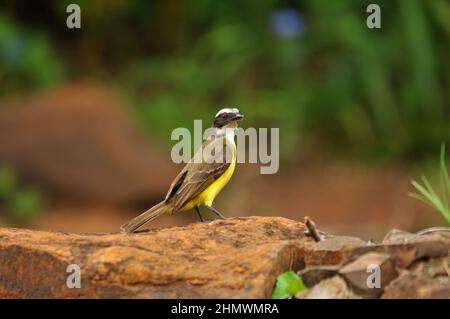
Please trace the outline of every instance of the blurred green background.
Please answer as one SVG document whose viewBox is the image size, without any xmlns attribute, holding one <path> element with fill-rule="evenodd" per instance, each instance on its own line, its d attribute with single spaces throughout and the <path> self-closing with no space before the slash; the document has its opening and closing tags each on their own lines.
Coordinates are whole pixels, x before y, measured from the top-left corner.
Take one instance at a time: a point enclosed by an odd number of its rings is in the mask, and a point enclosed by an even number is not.
<svg viewBox="0 0 450 319">
<path fill-rule="evenodd" d="M 7 101 L 57 89 L 69 83 L 99 83 L 120 95 L 127 112 L 142 134 L 156 140 L 163 155 L 171 149 L 170 132 L 177 126 L 193 127 L 193 119 L 200 118 L 208 122 L 221 106 L 238 107 L 246 116 L 244 127 L 280 127 L 282 165 L 280 183 L 293 192 L 297 187 L 284 177 L 298 171 L 310 187 L 319 187 L 315 180 L 330 177 L 332 183 L 354 166 L 362 167 L 362 184 L 379 183 L 376 176 L 401 170 L 401 183 L 417 176 L 417 172 L 429 172 L 438 155 L 439 144 L 450 141 L 450 0 L 390 0 L 380 1 L 282 0 L 215 1 L 211 0 L 81 1 L 81 29 L 67 29 L 66 24 L 66 6 L 74 1 L 5 1 L 0 6 L 0 98 Z M 368 29 L 366 7 L 370 2 L 381 5 L 382 29 Z M 44 190 L 46 183 L 22 173 L 11 160 L 7 166 L 24 178 L 24 193 L 36 183 Z M 301 167 L 334 167 L 336 162 L 338 166 L 331 174 L 323 173 L 318 177 L 302 174 Z M 40 207 L 55 195 L 52 190 L 46 195 L 32 190 L 34 195 L 24 196 Z M 304 209 L 314 219 L 314 205 L 298 208 L 292 199 L 291 204 L 279 209 L 301 215 Z M 128 201 L 127 209 L 144 206 L 150 204 L 141 199 Z M 326 224 L 338 223 L 323 212 L 316 217 Z M 386 220 L 394 214 L 394 205 L 384 208 Z M 327 211 L 340 211 L 330 196 Z M 263 208 L 248 213 L 278 212 L 276 207 L 267 210 Z M 243 180 L 234 187 L 251 187 L 249 180 Z M 355 192 L 360 188 L 358 182 L 347 191 Z M 348 192 L 349 201 L 359 195 Z M 7 103 L 0 103 L 1 108 L 13 108 Z M 372 181 L 367 169 L 375 172 Z M 354 209 L 357 215 L 364 209 L 359 207 Z M 389 191 L 389 187 L 381 183 L 380 187 Z M 394 196 L 407 196 L 403 191 Z M 413 218 L 407 214 L 399 219 Z M 420 223 L 405 227 L 420 227 Z M 379 202 L 384 196 L 372 199 Z"/>
</svg>

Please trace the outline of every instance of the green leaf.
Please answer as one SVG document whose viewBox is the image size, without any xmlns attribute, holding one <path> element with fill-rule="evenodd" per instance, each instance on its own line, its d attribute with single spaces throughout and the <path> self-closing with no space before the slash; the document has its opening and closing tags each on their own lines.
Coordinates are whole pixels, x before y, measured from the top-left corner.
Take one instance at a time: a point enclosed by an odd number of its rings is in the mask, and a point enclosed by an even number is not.
<svg viewBox="0 0 450 319">
<path fill-rule="evenodd" d="M 303 282 L 300 276 L 298 276 L 294 271 L 288 271 L 279 276 L 278 275 L 276 286 L 272 296 L 273 299 L 285 299 L 290 297 L 306 289 L 306 287 Z"/>
<path fill-rule="evenodd" d="M 38 189 L 33 187 L 29 187 L 19 191 L 14 194 L 8 202 L 8 208 L 15 218 L 23 220 L 29 219 L 34 217 L 47 206 L 45 195 Z"/>
<path fill-rule="evenodd" d="M 11 168 L 4 166 L 0 166 L 0 197 L 5 197 L 5 198 L 11 195 L 15 190 L 17 186 L 17 180 L 16 176 L 14 172 Z"/>
<path fill-rule="evenodd" d="M 445 156 L 445 144 L 443 143 L 441 144 L 440 165 L 440 175 L 442 192 L 442 196 L 444 200 L 444 206 L 448 211 L 449 209 L 449 205 L 448 200 L 446 195 L 450 193 L 450 177 L 449 177 L 446 165 Z"/>
<path fill-rule="evenodd" d="M 414 187 L 420 193 L 409 193 L 409 196 L 422 201 L 428 204 L 441 213 L 444 218 L 450 223 L 450 210 L 449 206 L 450 192 L 450 179 L 446 165 L 445 158 L 445 144 L 441 144 L 440 163 L 440 196 L 434 190 L 427 178 L 424 176 L 422 176 L 422 180 L 423 186 L 414 180 L 411 182 Z"/>
</svg>

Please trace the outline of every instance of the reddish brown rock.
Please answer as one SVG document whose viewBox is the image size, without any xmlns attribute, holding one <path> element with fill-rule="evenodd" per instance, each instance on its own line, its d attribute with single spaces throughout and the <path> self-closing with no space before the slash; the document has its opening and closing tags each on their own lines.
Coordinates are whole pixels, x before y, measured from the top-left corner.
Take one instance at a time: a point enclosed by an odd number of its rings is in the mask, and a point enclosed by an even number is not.
<svg viewBox="0 0 450 319">
<path fill-rule="evenodd" d="M 311 250 L 305 256 L 305 262 L 307 266 L 326 265 L 343 265 L 369 252 L 385 253 L 390 255 L 395 266 L 405 268 L 412 264 L 413 262 L 422 258 L 436 258 L 448 255 L 450 247 L 450 233 L 441 232 L 443 233 L 433 233 L 406 241 L 395 242 L 380 244 L 368 244 L 356 238 L 343 236 L 336 236 L 317 243 L 313 245 Z"/>
<path fill-rule="evenodd" d="M 367 243 L 356 237 L 344 236 L 334 236 L 318 242 L 313 245 L 311 251 L 306 255 L 305 260 L 307 266 L 326 265 L 338 265 L 347 262 L 353 255 L 354 250 L 361 247 L 366 247 Z"/>
<path fill-rule="evenodd" d="M 307 247 L 305 254 L 305 262 L 306 268 L 300 272 L 313 285 L 307 293 L 297 297 L 306 298 L 320 298 L 327 296 L 334 298 L 340 298 L 347 295 L 346 291 L 350 289 L 359 296 L 371 298 L 379 297 L 383 293 L 382 298 L 448 298 L 450 287 L 450 263 L 448 259 L 450 251 L 450 235 L 446 232 L 437 232 L 418 237 L 404 232 L 394 230 L 389 233 L 382 244 L 369 244 L 357 239 L 339 236 L 329 238 Z M 381 289 L 368 289 L 366 282 L 369 274 L 366 267 L 370 264 L 380 264 L 381 278 Z M 342 285 L 335 277 L 327 278 L 337 272 L 346 280 L 346 286 Z"/>
<path fill-rule="evenodd" d="M 110 91 L 94 86 L 73 85 L 54 91 L 14 102 L 3 101 L 0 107 L 0 163 L 10 165 L 21 177 L 38 183 L 47 189 L 65 193 L 71 197 L 114 203 L 141 200 L 149 200 L 163 196 L 178 170 L 170 161 L 169 153 L 162 153 L 157 145 L 149 140 L 143 140 L 136 130 L 129 116 L 122 108 L 118 98 Z"/>
<path fill-rule="evenodd" d="M 338 272 L 341 274 L 352 289 L 362 295 L 372 298 L 378 297 L 383 291 L 384 287 L 397 276 L 397 273 L 392 262 L 389 254 L 369 252 L 341 268 Z M 379 276 L 379 287 L 376 287 L 376 282 L 373 280 L 368 280 L 374 278 L 375 276 Z M 373 266 L 378 267 L 377 269 L 372 268 Z M 368 283 L 372 284 L 370 287 Z"/>
<path fill-rule="evenodd" d="M 395 266 L 397 267 L 406 268 L 419 259 L 428 258 L 437 258 L 446 256 L 449 254 L 450 244 L 450 233 L 441 232 L 443 233 L 433 233 L 405 241 L 376 245 L 372 247 L 371 251 L 390 254 Z M 357 249 L 353 254 L 358 255 L 366 251 L 363 249 Z"/>
<path fill-rule="evenodd" d="M 61 297 L 108 298 L 266 298 L 271 296 L 274 284 L 278 275 L 289 269 L 298 270 L 303 267 L 303 254 L 306 247 L 312 244 L 313 240 L 304 235 L 306 229 L 303 223 L 277 217 L 250 217 L 246 218 L 233 218 L 205 223 L 197 223 L 182 227 L 169 228 L 131 235 L 117 234 L 73 234 L 0 228 L 0 298 L 14 297 L 25 298 L 57 298 Z M 79 264 L 82 273 L 80 289 L 69 289 L 66 285 L 68 264 Z"/>
<path fill-rule="evenodd" d="M 424 278 L 408 274 L 400 277 L 395 280 L 387 287 L 385 292 L 382 297 L 385 299 L 402 299 L 406 298 L 421 299 L 450 299 L 450 277 Z"/>
<path fill-rule="evenodd" d="M 409 298 L 446 299 L 450 298 L 450 257 L 447 257 L 417 262 L 407 270 L 402 271 L 401 275 L 390 283 L 386 288 L 382 298 Z"/>
<path fill-rule="evenodd" d="M 383 298 L 448 298 L 450 283 L 450 262 L 449 258 L 450 238 L 447 234 L 432 234 L 400 243 L 369 245 L 355 239 L 337 237 L 316 243 L 307 233 L 305 224 L 278 217 L 251 217 L 247 218 L 232 218 L 205 223 L 197 223 L 186 226 L 152 230 L 132 235 L 114 234 L 75 234 L 0 228 L 0 298 L 171 298 L 267 298 L 271 296 L 277 276 L 288 270 L 299 271 L 310 288 L 297 298 L 345 298 L 378 297 L 364 292 L 364 284 L 367 278 L 367 265 L 375 263 L 380 265 L 384 290 Z M 66 284 L 69 274 L 66 268 L 72 264 L 80 265 L 81 272 L 81 289 L 69 289 Z M 319 264 L 313 267 L 306 265 L 309 260 Z"/>
</svg>

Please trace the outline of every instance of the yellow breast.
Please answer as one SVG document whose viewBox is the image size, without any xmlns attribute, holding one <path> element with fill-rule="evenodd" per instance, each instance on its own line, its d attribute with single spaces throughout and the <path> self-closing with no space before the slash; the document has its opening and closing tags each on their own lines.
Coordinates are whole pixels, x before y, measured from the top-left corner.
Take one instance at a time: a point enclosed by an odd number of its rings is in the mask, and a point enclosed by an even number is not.
<svg viewBox="0 0 450 319">
<path fill-rule="evenodd" d="M 226 171 L 216 180 L 194 199 L 187 203 L 180 211 L 185 211 L 193 208 L 197 205 L 206 205 L 211 206 L 215 198 L 229 181 L 234 172 L 236 164 L 236 146 L 234 146 L 234 152 L 232 161 L 230 165 Z"/>
<path fill-rule="evenodd" d="M 236 163 L 236 152 L 234 152 L 233 160 L 228 168 L 222 176 L 221 176 L 215 181 L 207 188 L 200 195 L 204 201 L 203 204 L 211 206 L 215 198 L 229 181 L 234 172 Z"/>
</svg>

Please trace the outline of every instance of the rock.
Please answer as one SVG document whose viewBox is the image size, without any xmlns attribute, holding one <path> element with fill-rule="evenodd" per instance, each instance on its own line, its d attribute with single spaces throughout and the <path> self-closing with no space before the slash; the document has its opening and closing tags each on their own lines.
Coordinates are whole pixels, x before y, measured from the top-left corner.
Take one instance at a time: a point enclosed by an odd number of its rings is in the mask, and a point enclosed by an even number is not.
<svg viewBox="0 0 450 319">
<path fill-rule="evenodd" d="M 384 299 L 406 299 L 404 298 L 413 299 L 450 299 L 450 277 L 440 277 L 432 279 L 430 278 L 420 278 L 410 275 L 405 275 L 395 280 L 387 287 L 385 292 L 382 297 Z"/>
<path fill-rule="evenodd" d="M 300 274 L 308 287 L 307 291 L 297 295 L 296 298 L 357 298 L 378 297 L 381 290 L 368 291 L 366 285 L 368 273 L 367 265 L 380 264 L 383 298 L 450 298 L 450 261 L 449 257 L 450 237 L 446 234 L 431 234 L 402 243 L 369 245 L 355 239 L 341 238 L 329 239 L 317 243 L 308 235 L 306 226 L 302 223 L 278 217 L 243 217 L 162 229 L 154 229 L 131 235 L 115 233 L 79 234 L 0 228 L 0 298 L 219 298 L 269 298 L 272 294 L 276 278 L 287 270 L 292 270 Z M 81 288 L 68 289 L 66 282 L 74 275 L 67 266 L 77 264 L 81 271 Z M 314 267 L 307 261 L 317 263 Z"/>
<path fill-rule="evenodd" d="M 395 267 L 406 268 L 415 261 L 424 258 L 436 258 L 448 255 L 450 247 L 450 233 L 433 233 L 403 242 L 390 243 L 369 245 L 361 240 L 340 236 L 332 237 L 323 241 L 319 242 L 312 246 L 310 251 L 305 255 L 305 260 L 306 266 L 327 265 L 343 265 L 369 252 L 385 253 L 390 255 Z"/>
<path fill-rule="evenodd" d="M 332 265 L 333 266 L 318 266 L 308 267 L 298 272 L 299 277 L 300 276 L 307 287 L 311 287 L 317 284 L 321 281 L 328 278 L 332 277 L 338 274 L 338 270 L 340 269 L 340 266 L 336 266 Z"/>
<path fill-rule="evenodd" d="M 339 276 L 334 276 L 334 277 L 326 279 L 321 282 L 310 289 L 307 290 L 296 295 L 296 298 L 301 299 L 361 299 L 361 297 L 354 293 L 347 285 L 343 278 Z"/>
<path fill-rule="evenodd" d="M 410 267 L 410 272 L 416 275 L 429 278 L 434 278 L 440 276 L 450 276 L 450 257 L 447 257 L 418 262 Z"/>
<path fill-rule="evenodd" d="M 312 289 L 319 285 L 322 293 L 323 282 L 327 282 L 335 270 L 339 269 L 338 273 L 345 279 L 349 288 L 361 297 L 372 298 L 379 297 L 384 291 L 383 298 L 441 298 L 447 296 L 450 267 L 447 262 L 433 268 L 427 260 L 443 258 L 448 258 L 450 250 L 450 235 L 444 232 L 427 234 L 419 237 L 395 230 L 390 232 L 386 237 L 383 243 L 369 245 L 359 239 L 338 236 L 329 238 L 325 240 L 306 247 L 305 253 L 305 261 L 306 269 L 299 272 L 309 281 L 309 287 L 313 285 Z M 381 289 L 368 289 L 367 284 L 367 277 L 372 274 L 367 272 L 368 264 L 379 264 L 381 273 Z"/>
<path fill-rule="evenodd" d="M 304 267 L 304 250 L 314 243 L 312 239 L 304 235 L 307 227 L 302 223 L 278 217 L 249 217 L 245 218 L 232 218 L 205 223 L 197 223 L 182 227 L 168 228 L 130 235 L 120 234 L 75 234 L 0 228 L 0 298 L 123 298 L 270 298 L 277 276 L 289 269 L 296 271 Z M 81 270 L 81 289 L 69 289 L 66 285 L 69 264 L 78 264 Z"/>
<path fill-rule="evenodd" d="M 138 133 L 128 115 L 121 106 L 117 97 L 109 91 L 96 86 L 73 85 L 23 100 L 11 102 L 3 101 L 0 107 L 0 163 L 9 165 L 23 178 L 43 186 L 50 191 L 60 192 L 73 198 L 111 203 L 120 203 L 138 201 L 156 202 L 164 194 L 178 170 L 170 160 L 170 152 L 161 153 L 156 143 L 148 139 L 144 140 Z"/>
<path fill-rule="evenodd" d="M 378 252 L 389 253 L 396 267 L 406 268 L 419 259 L 428 258 L 437 258 L 447 256 L 450 248 L 450 233 L 433 233 L 403 242 L 388 244 L 375 245 L 372 250 Z M 355 254 L 359 254 L 363 251 L 356 250 Z"/>
<path fill-rule="evenodd" d="M 360 239 L 355 237 L 345 236 L 335 236 L 326 239 L 317 243 L 314 248 L 318 250 L 337 251 L 366 246 L 367 243 Z"/>
<path fill-rule="evenodd" d="M 447 257 L 417 262 L 407 270 L 403 271 L 399 277 L 391 282 L 386 288 L 382 298 L 409 298 L 446 299 L 450 298 L 450 258 L 448 255 Z"/>
<path fill-rule="evenodd" d="M 354 261 L 346 265 L 338 271 L 341 274 L 352 289 L 362 295 L 372 298 L 378 297 L 389 282 L 397 276 L 397 273 L 391 260 L 389 254 L 370 252 L 360 257 Z M 376 277 L 379 273 L 379 287 L 369 287 L 368 279 L 372 285 L 376 283 L 376 279 L 369 280 L 369 275 L 371 279 Z M 368 267 L 374 267 L 378 267 L 378 270 Z"/>
<path fill-rule="evenodd" d="M 387 233 L 384 238 L 382 242 L 384 244 L 400 243 L 404 243 L 413 238 L 415 234 L 408 232 L 407 232 L 397 229 L 393 229 Z"/>
<path fill-rule="evenodd" d="M 357 248 L 366 247 L 367 243 L 358 238 L 354 237 L 346 236 L 334 236 L 319 242 L 312 246 L 312 250 L 305 256 L 305 261 L 308 266 L 323 265 L 336 265 L 345 263 L 352 255 L 353 251 Z"/>
</svg>

